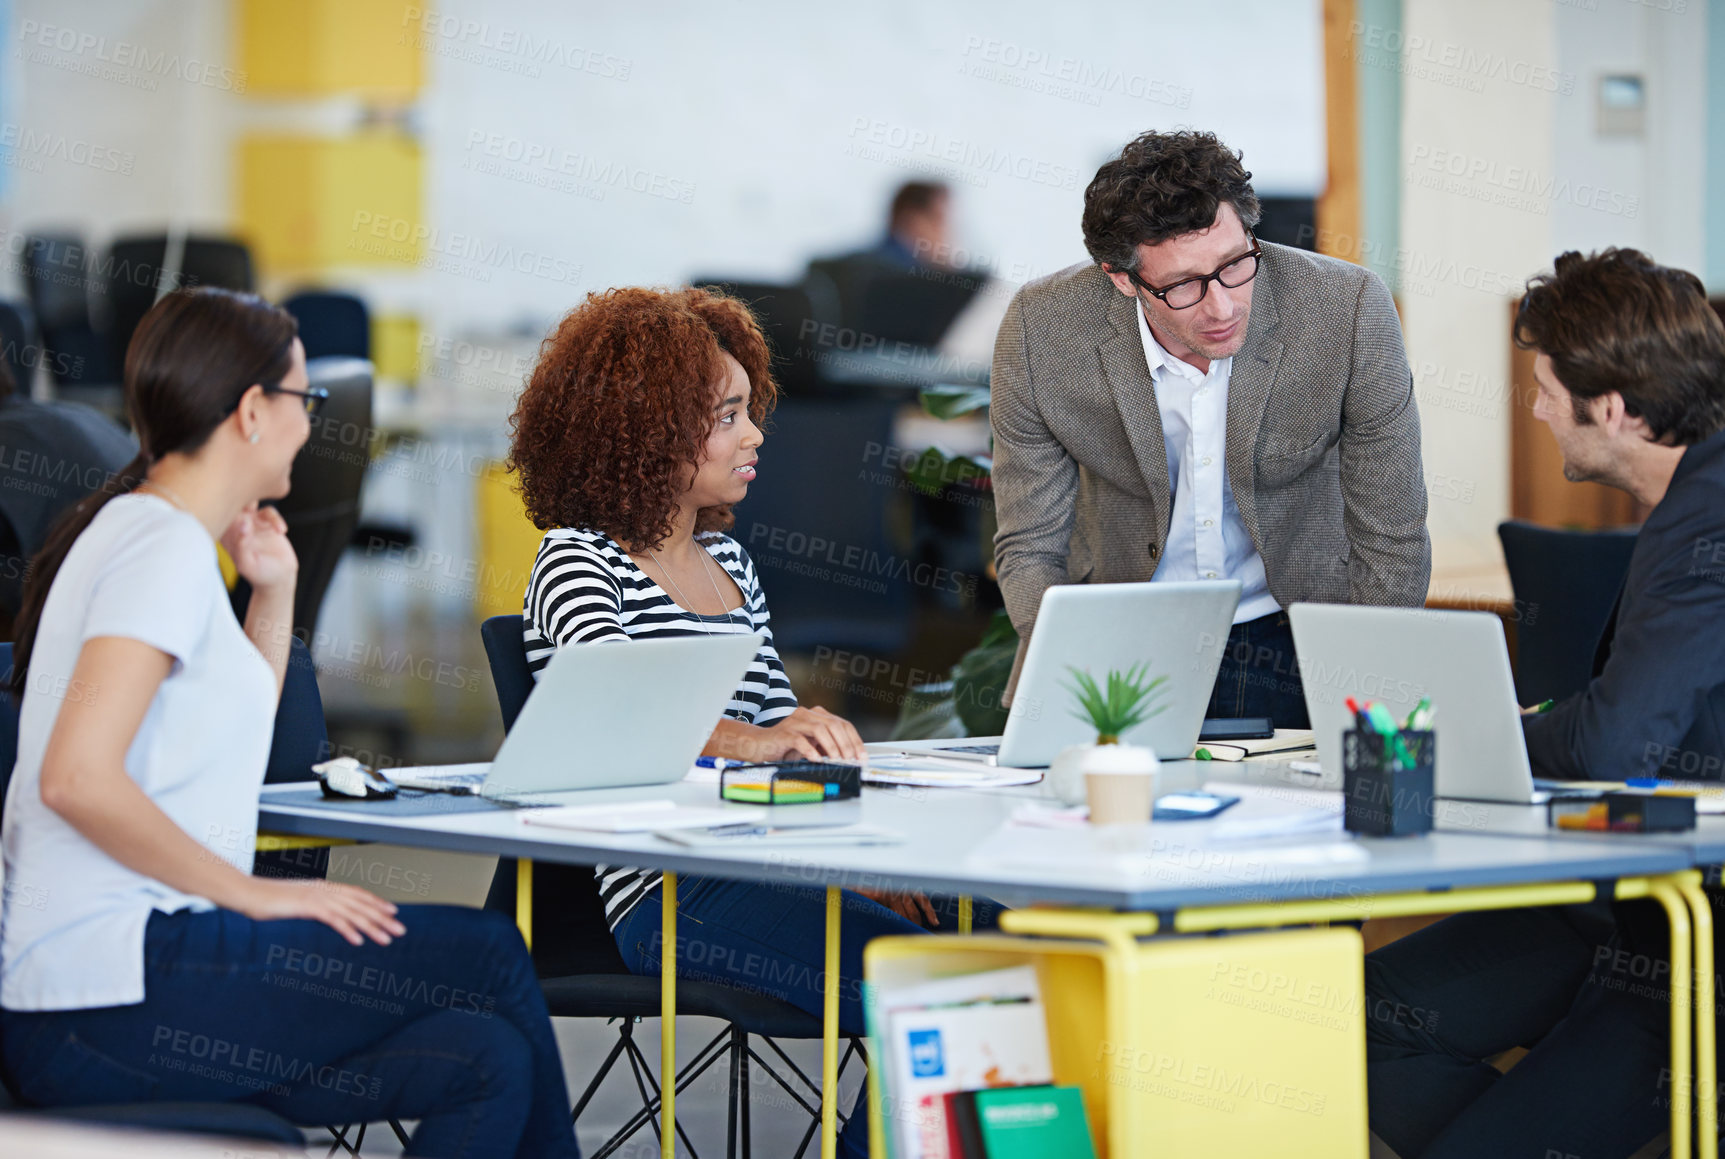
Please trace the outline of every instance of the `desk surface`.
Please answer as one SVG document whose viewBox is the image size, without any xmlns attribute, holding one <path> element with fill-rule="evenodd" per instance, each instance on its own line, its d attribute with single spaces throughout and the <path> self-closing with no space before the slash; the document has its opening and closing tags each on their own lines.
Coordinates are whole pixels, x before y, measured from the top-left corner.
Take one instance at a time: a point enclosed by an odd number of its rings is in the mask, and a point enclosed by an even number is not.
<svg viewBox="0 0 1725 1159">
<path fill-rule="evenodd" d="M 1135 911 L 1315 898 L 1344 899 L 1368 894 L 1657 874 L 1689 868 L 1693 852 L 1677 843 L 1650 841 L 1596 843 L 1496 831 L 1445 831 L 1410 839 L 1355 839 L 1340 833 L 1249 841 L 1215 840 L 1217 821 L 1158 822 L 1144 829 L 1062 831 L 1005 826 L 1014 808 L 1035 794 L 965 790 L 867 790 L 859 802 L 787 808 L 843 811 L 845 817 L 905 834 L 904 844 L 883 846 L 737 846 L 711 850 L 686 848 L 647 834 L 616 835 L 527 825 L 515 810 L 427 817 L 366 817 L 319 807 L 320 796 L 313 785 L 284 794 L 274 785 L 260 811 L 260 827 L 279 833 L 378 841 L 574 864 L 631 864 L 766 883 L 871 888 L 895 887 L 988 895 L 1011 905 L 1034 901 Z M 597 790 L 560 796 L 582 804 L 665 798 L 684 804 L 713 805 L 716 794 L 712 785 L 681 783 L 645 789 Z M 1252 795 L 1221 818 L 1268 817 L 1303 807 L 1297 797 Z"/>
<path fill-rule="evenodd" d="M 1635 845 L 1681 849 L 1693 866 L 1725 864 L 1725 815 L 1701 815 L 1694 830 L 1674 833 L 1624 834 L 1555 830 L 1549 826 L 1547 807 L 1448 799 L 1438 801 L 1433 825 L 1441 833 L 1495 836 L 1571 844 L 1587 848 L 1591 857 L 1612 849 Z M 1205 765 L 1205 776 L 1215 781 L 1284 786 L 1290 790 L 1289 799 L 1296 802 L 1320 783 L 1312 775 L 1292 771 L 1285 762 L 1263 761 Z M 1191 769 L 1197 762 L 1184 762 L 1173 767 Z M 1199 778 L 1190 779 L 1194 787 Z"/>
</svg>

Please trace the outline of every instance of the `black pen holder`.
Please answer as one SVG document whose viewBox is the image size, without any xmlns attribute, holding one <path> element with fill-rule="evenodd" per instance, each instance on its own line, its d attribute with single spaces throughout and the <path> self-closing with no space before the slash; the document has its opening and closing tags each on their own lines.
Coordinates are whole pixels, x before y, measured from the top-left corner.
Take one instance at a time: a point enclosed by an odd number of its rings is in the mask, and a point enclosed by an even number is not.
<svg viewBox="0 0 1725 1159">
<path fill-rule="evenodd" d="M 1344 829 L 1365 836 L 1396 837 L 1427 833 L 1433 828 L 1434 802 L 1435 733 L 1428 731 L 1403 731 L 1397 738 L 1358 729 L 1344 731 L 1342 739 L 1344 811 Z"/>
</svg>

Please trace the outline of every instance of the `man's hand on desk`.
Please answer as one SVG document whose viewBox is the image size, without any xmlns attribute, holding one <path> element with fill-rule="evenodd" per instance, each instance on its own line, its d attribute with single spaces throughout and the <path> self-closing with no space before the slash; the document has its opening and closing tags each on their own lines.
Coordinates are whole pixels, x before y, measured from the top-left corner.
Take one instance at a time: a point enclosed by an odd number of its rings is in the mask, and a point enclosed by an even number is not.
<svg viewBox="0 0 1725 1159">
<path fill-rule="evenodd" d="M 879 903 L 914 924 L 928 928 L 940 926 L 938 914 L 926 896 L 919 892 L 888 890 L 871 890 L 857 889 L 857 893 Z"/>
</svg>

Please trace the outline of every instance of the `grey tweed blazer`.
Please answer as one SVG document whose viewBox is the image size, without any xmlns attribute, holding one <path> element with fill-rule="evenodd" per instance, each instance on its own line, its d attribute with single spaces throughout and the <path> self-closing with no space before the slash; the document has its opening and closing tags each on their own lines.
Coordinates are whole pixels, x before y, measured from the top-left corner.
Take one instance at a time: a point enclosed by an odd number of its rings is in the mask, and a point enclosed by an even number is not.
<svg viewBox="0 0 1725 1159">
<path fill-rule="evenodd" d="M 1298 601 L 1420 606 L 1426 598 L 1431 564 L 1418 416 L 1398 317 L 1383 280 L 1360 266 L 1265 242 L 1245 344 L 1233 360 L 1227 403 L 1226 470 L 1235 501 L 1264 564 L 1270 592 L 1283 607 Z M 1007 610 L 1022 639 L 1007 695 L 1015 686 L 1043 593 L 1054 583 L 1149 581 L 1168 537 L 1172 498 L 1161 418 L 1130 298 L 1119 293 L 1098 266 L 1083 263 L 1026 284 L 1010 303 L 997 337 L 991 376 L 997 571 Z"/>
</svg>

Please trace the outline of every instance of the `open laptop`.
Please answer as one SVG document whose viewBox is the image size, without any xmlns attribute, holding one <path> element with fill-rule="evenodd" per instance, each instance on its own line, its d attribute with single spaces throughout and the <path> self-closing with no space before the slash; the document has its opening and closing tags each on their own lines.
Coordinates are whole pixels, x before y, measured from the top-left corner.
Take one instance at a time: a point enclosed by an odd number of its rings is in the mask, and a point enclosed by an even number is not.
<svg viewBox="0 0 1725 1159">
<path fill-rule="evenodd" d="M 1095 729 L 1079 717 L 1072 670 L 1086 671 L 1100 683 L 1112 669 L 1123 672 L 1141 663 L 1147 666 L 1148 678 L 1169 677 L 1157 701 L 1164 709 L 1120 736 L 1122 742 L 1150 747 L 1161 759 L 1185 759 L 1191 755 L 1201 729 L 1241 591 L 1238 580 L 1058 585 L 1045 591 L 1003 735 L 999 738 L 895 743 L 887 748 L 912 754 L 974 759 L 1011 767 L 1047 767 L 1064 747 L 1095 741 Z"/>
<path fill-rule="evenodd" d="M 684 778 L 723 713 L 764 639 L 759 634 L 698 636 L 562 647 L 553 655 L 486 773 L 480 791 L 488 799 L 511 800 L 525 795 L 587 789 L 667 784 Z"/>
<path fill-rule="evenodd" d="M 1438 797 L 1537 805 L 1566 790 L 1562 782 L 1535 782 L 1528 759 L 1502 623 L 1494 613 L 1321 604 L 1293 604 L 1289 610 L 1308 708 L 1325 782 L 1340 786 L 1342 733 L 1355 726 L 1344 700 L 1379 701 L 1402 721 L 1422 697 L 1429 697 L 1435 713 L 1433 729 L 1436 741 L 1435 790 Z"/>
</svg>

